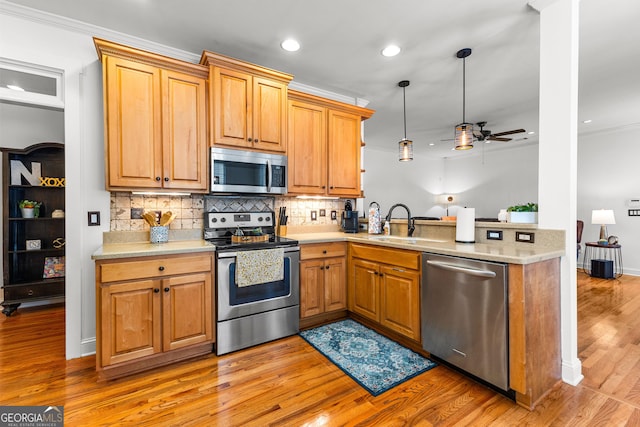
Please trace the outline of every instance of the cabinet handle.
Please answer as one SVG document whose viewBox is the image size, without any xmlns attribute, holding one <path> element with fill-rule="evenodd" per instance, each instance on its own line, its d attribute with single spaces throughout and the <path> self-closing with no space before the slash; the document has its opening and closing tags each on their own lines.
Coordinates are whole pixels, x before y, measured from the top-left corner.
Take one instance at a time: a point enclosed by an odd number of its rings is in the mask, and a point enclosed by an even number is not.
<svg viewBox="0 0 640 427">
<path fill-rule="evenodd" d="M 155 293 L 159 293 L 160 291 L 160 289 L 158 288 L 154 288 L 153 291 Z"/>
<path fill-rule="evenodd" d="M 155 179 L 157 181 L 161 181 L 161 179 L 158 175 Z"/>
<path fill-rule="evenodd" d="M 164 290 L 164 292 L 169 292 L 170 290 L 170 288 L 169 287 L 165 287 Z"/>
<path fill-rule="evenodd" d="M 165 267 L 163 266 L 159 266 L 159 271 L 164 271 L 165 269 Z"/>
</svg>

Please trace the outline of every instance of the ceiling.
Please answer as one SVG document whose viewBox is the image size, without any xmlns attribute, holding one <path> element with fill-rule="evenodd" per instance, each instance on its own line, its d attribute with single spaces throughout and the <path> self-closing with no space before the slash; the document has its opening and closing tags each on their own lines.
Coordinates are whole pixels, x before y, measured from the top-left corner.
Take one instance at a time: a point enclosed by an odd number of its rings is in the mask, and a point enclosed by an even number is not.
<svg viewBox="0 0 640 427">
<path fill-rule="evenodd" d="M 451 150 L 454 125 L 462 121 L 462 60 L 455 55 L 460 48 L 470 48 L 474 51 L 466 60 L 466 120 L 470 122 L 487 121 L 486 129 L 497 132 L 520 128 L 537 133 L 515 135 L 512 142 L 477 143 L 472 153 L 538 143 L 539 14 L 528 6 L 528 0 L 407 0 L 396 2 L 385 0 L 327 0 L 321 1 L 279 0 L 183 0 L 179 2 L 166 0 L 13 0 L 10 2 L 96 25 L 197 54 L 205 49 L 293 74 L 296 82 L 369 101 L 368 107 L 377 111 L 365 126 L 365 139 L 368 147 L 397 151 L 397 143 L 403 136 L 403 95 L 398 81 L 411 80 L 406 92 L 406 137 L 414 141 L 415 156 L 451 157 L 470 154 Z M 591 133 L 640 124 L 640 49 L 639 2 L 635 0 L 581 0 L 580 8 L 579 134 Z M 302 46 L 297 53 L 286 52 L 279 47 L 280 41 L 288 37 L 296 38 Z M 379 53 L 389 42 L 401 46 L 402 52 L 394 58 L 385 58 Z M 591 119 L 588 125 L 581 121 Z"/>
</svg>

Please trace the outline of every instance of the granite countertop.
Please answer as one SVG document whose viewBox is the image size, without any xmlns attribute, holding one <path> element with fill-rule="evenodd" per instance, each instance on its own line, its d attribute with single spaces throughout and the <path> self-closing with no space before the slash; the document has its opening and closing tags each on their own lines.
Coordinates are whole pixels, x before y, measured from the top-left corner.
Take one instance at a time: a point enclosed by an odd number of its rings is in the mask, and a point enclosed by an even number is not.
<svg viewBox="0 0 640 427">
<path fill-rule="evenodd" d="M 421 238 L 421 237 L 412 238 L 396 236 L 370 235 L 366 233 L 345 233 L 337 231 L 287 234 L 287 237 L 297 240 L 302 244 L 318 243 L 339 241 L 363 243 L 395 248 L 412 250 L 491 261 L 503 262 L 515 264 L 528 264 L 560 257 L 565 255 L 565 250 L 561 249 L 536 246 L 531 246 L 526 243 L 517 244 L 497 243 L 457 243 L 453 241 Z M 151 243 L 147 241 L 120 243 L 106 243 L 92 254 L 92 259 L 97 260 L 198 252 L 214 251 L 216 246 L 200 238 L 190 240 L 171 240 L 166 243 Z"/>
<path fill-rule="evenodd" d="M 288 234 L 287 237 L 298 240 L 300 244 L 339 241 L 358 242 L 402 249 L 406 249 L 482 260 L 503 262 L 515 264 L 528 264 L 560 257 L 565 255 L 565 251 L 560 249 L 540 247 L 529 247 L 527 243 L 517 244 L 495 243 L 458 243 L 453 241 L 419 238 L 421 237 L 412 238 L 396 236 L 370 235 L 366 233 L 358 233 L 327 232 L 323 233 L 310 233 Z"/>
</svg>

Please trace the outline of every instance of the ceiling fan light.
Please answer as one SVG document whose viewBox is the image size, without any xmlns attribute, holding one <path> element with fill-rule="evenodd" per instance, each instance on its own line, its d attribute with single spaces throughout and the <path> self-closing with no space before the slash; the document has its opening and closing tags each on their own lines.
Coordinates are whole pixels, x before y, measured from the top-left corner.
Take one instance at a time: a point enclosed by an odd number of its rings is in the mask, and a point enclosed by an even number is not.
<svg viewBox="0 0 640 427">
<path fill-rule="evenodd" d="M 403 138 L 398 144 L 399 152 L 399 161 L 409 161 L 413 160 L 413 141 Z"/>
<path fill-rule="evenodd" d="M 469 123 L 463 123 L 456 125 L 455 130 L 454 143 L 455 141 L 455 150 L 467 150 L 473 148 L 473 124 Z"/>
</svg>

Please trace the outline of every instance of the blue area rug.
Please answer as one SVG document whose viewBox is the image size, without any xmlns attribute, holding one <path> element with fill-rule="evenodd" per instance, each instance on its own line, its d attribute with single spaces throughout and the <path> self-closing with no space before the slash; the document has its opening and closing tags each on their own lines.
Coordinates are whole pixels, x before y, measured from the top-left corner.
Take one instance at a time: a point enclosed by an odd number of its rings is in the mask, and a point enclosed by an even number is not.
<svg viewBox="0 0 640 427">
<path fill-rule="evenodd" d="M 352 320 L 348 319 L 299 332 L 303 338 L 374 396 L 378 395 L 392 388 L 408 379 L 437 366 L 435 363 L 362 325 Z"/>
</svg>

